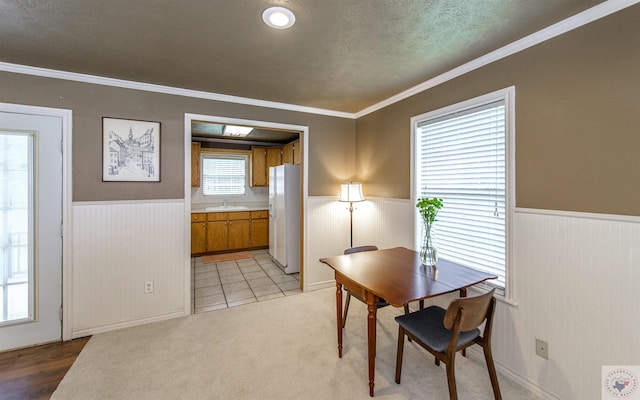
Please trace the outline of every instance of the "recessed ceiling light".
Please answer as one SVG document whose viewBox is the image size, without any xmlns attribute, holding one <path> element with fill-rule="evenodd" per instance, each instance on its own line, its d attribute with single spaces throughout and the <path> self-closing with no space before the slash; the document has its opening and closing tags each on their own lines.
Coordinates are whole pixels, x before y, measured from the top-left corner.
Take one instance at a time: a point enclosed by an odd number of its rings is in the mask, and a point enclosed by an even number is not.
<svg viewBox="0 0 640 400">
<path fill-rule="evenodd" d="M 269 26 L 276 29 L 285 29 L 289 28 L 294 25 L 295 21 L 295 15 L 289 10 L 285 8 L 281 7 L 270 7 L 263 12 L 262 17 L 263 21 Z"/>
</svg>

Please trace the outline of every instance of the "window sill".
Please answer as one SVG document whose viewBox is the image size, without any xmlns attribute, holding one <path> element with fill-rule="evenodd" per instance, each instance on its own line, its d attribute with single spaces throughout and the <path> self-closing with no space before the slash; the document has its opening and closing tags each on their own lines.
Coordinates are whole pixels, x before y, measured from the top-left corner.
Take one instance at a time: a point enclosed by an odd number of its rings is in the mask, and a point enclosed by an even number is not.
<svg viewBox="0 0 640 400">
<path fill-rule="evenodd" d="M 502 294 L 495 294 L 494 296 L 497 300 L 506 304 L 513 307 L 518 307 L 518 303 L 515 299 L 506 297 Z M 469 288 L 470 290 L 475 292 L 479 295 L 487 293 L 490 290 L 488 285 L 484 285 L 480 284 L 481 285 L 476 285 Z"/>
</svg>

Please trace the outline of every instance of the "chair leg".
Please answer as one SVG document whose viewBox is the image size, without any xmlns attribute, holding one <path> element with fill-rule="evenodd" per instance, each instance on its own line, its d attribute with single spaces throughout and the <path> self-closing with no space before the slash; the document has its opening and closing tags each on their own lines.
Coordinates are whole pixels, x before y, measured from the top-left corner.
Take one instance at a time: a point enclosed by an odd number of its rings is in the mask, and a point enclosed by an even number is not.
<svg viewBox="0 0 640 400">
<path fill-rule="evenodd" d="M 395 383 L 400 384 L 401 377 L 402 363 L 403 355 L 404 339 L 405 333 L 403 327 L 399 326 L 398 338 L 397 353 L 396 366 Z"/>
<path fill-rule="evenodd" d="M 495 400 L 502 400 L 501 394 L 498 381 L 493 359 L 492 357 L 492 353 L 489 342 L 484 344 L 483 348 L 486 362 L 494 394 Z"/>
<path fill-rule="evenodd" d="M 404 306 L 404 311 L 405 315 L 408 315 L 410 313 L 409 306 L 410 305 L 406 304 Z M 412 342 L 412 340 L 409 336 L 407 341 Z"/>
<path fill-rule="evenodd" d="M 348 310 L 350 302 L 351 296 L 350 292 L 347 292 L 347 296 L 345 301 L 344 310 L 342 321 L 342 328 L 344 329 L 346 325 L 346 322 Z"/>
<path fill-rule="evenodd" d="M 446 362 L 446 371 L 448 383 L 449 392 L 450 400 L 456 400 L 458 399 L 457 395 L 457 391 L 455 379 L 455 365 L 454 360 L 455 354 L 451 359 Z"/>
</svg>

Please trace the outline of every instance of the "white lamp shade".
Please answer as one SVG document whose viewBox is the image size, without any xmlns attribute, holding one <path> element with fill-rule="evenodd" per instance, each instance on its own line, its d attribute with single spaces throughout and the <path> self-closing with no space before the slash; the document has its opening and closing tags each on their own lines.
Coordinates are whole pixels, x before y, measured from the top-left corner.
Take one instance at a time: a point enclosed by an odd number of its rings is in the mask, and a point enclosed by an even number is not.
<svg viewBox="0 0 640 400">
<path fill-rule="evenodd" d="M 349 183 L 342 183 L 341 188 L 339 200 L 341 202 L 356 202 L 365 201 L 362 193 L 362 184 L 358 182 L 351 182 Z"/>
</svg>

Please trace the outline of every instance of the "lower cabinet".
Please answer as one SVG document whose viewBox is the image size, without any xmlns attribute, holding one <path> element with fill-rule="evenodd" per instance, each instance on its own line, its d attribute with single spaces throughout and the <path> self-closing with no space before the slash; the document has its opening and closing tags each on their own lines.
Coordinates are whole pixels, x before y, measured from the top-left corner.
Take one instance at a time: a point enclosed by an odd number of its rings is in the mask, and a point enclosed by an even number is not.
<svg viewBox="0 0 640 400">
<path fill-rule="evenodd" d="M 264 248 L 269 246 L 269 240 L 268 211 L 252 211 L 251 214 L 250 244 L 251 248 Z"/>
<path fill-rule="evenodd" d="M 191 254 L 200 254 L 212 252 L 220 252 L 251 249 L 268 247 L 268 211 L 243 211 L 241 212 L 191 213 Z"/>
<path fill-rule="evenodd" d="M 244 220 L 232 220 L 230 219 L 228 223 L 228 243 L 227 250 L 245 249 L 249 248 L 249 238 L 250 222 L 248 219 Z"/>
<path fill-rule="evenodd" d="M 228 230 L 227 221 L 208 221 L 207 244 L 207 251 L 211 252 L 227 250 L 228 246 Z"/>
<path fill-rule="evenodd" d="M 191 215 L 191 253 L 196 254 L 203 253 L 207 251 L 207 217 L 205 213 L 195 213 Z"/>
</svg>

